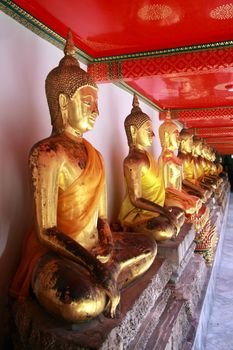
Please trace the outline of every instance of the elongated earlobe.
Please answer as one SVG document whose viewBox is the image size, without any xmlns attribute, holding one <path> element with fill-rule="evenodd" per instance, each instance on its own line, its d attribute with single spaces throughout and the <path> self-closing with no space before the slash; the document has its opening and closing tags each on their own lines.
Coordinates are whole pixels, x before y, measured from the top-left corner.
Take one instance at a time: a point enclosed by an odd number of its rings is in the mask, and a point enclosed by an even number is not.
<svg viewBox="0 0 233 350">
<path fill-rule="evenodd" d="M 165 147 L 169 147 L 170 143 L 170 137 L 169 133 L 165 131 L 164 138 L 165 143 Z"/>
<path fill-rule="evenodd" d="M 67 125 L 68 119 L 68 96 L 64 94 L 59 94 L 59 104 L 62 118 L 63 124 L 64 129 L 66 125 Z"/>
<path fill-rule="evenodd" d="M 137 128 L 133 125 L 130 126 L 130 131 L 132 139 L 132 144 L 133 146 L 136 145 L 137 132 Z"/>
</svg>

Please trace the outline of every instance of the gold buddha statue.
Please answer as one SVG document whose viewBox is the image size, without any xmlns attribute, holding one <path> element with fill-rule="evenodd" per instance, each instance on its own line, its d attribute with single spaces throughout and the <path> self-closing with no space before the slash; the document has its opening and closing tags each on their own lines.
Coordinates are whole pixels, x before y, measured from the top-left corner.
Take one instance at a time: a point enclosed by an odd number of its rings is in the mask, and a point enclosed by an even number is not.
<svg viewBox="0 0 233 350">
<path fill-rule="evenodd" d="M 202 150 L 202 164 L 204 172 L 203 180 L 201 180 L 205 183 L 209 183 L 212 187 L 214 189 L 215 197 L 219 204 L 221 204 L 227 185 L 227 183 L 222 176 L 219 175 L 218 169 L 215 163 L 216 158 L 214 149 L 212 148 L 204 142 L 203 141 Z"/>
<path fill-rule="evenodd" d="M 184 210 L 186 214 L 193 214 L 197 213 L 201 206 L 201 202 L 199 198 L 195 196 L 191 195 L 187 193 L 182 189 L 183 175 L 183 167 L 182 160 L 177 157 L 174 153 L 175 150 L 178 150 L 180 141 L 179 136 L 179 131 L 177 126 L 171 119 L 170 114 L 168 111 L 165 121 L 160 125 L 159 130 L 159 135 L 162 148 L 161 154 L 159 158 L 159 165 L 163 172 L 164 181 L 166 190 L 165 204 L 169 206 L 172 205 L 178 206 Z"/>
<path fill-rule="evenodd" d="M 203 141 L 202 148 L 202 162 L 204 170 L 205 176 L 215 179 L 217 179 L 218 175 L 218 172 L 217 167 L 214 162 L 215 162 L 216 158 L 214 150 L 208 145 Z"/>
<path fill-rule="evenodd" d="M 199 138 L 190 134 L 185 128 L 180 133 L 180 143 L 179 158 L 183 161 L 184 187 L 187 192 L 194 190 L 194 193 L 201 198 L 203 204 L 198 213 L 195 217 L 191 218 L 191 221 L 193 221 L 196 232 L 195 239 L 196 245 L 195 252 L 203 255 L 207 263 L 211 265 L 213 260 L 214 251 L 217 241 L 217 233 L 215 224 L 211 223 L 209 208 L 204 205 L 212 195 L 213 189 L 210 184 L 203 182 L 204 169 L 201 156 L 202 152 L 202 140 Z"/>
<path fill-rule="evenodd" d="M 157 241 L 164 241 L 176 236 L 184 222 L 184 212 L 178 208 L 168 208 L 164 206 L 165 192 L 163 180 L 159 169 L 156 165 L 152 155 L 146 149 L 151 146 L 154 135 L 151 119 L 147 114 L 143 113 L 139 106 L 138 97 L 134 95 L 132 112 L 126 118 L 124 123 L 129 147 L 129 154 L 124 160 L 123 169 L 124 167 L 124 175 L 126 183 L 126 193 L 119 214 L 119 220 L 125 231 L 138 232 L 144 233 L 152 237 Z"/>
<path fill-rule="evenodd" d="M 206 189 L 212 192 L 216 189 L 216 185 L 215 185 L 213 180 L 209 177 L 208 178 L 209 171 L 209 167 L 206 158 L 205 148 L 203 146 L 203 140 L 200 138 L 194 135 L 193 140 L 193 144 L 192 151 L 194 171 L 193 173 L 194 179 L 200 183 L 201 187 Z"/>
<path fill-rule="evenodd" d="M 185 211 L 187 222 L 191 222 L 194 226 L 195 232 L 195 241 L 197 244 L 195 250 L 196 253 L 202 254 L 208 264 L 212 262 L 213 254 L 213 249 L 216 243 L 216 227 L 210 222 L 209 215 L 209 209 L 203 205 L 201 199 L 196 196 L 191 195 L 182 187 L 184 175 L 183 174 L 183 160 L 178 158 L 173 152 L 178 149 L 180 142 L 178 127 L 176 125 L 170 118 L 170 114 L 169 112 L 164 122 L 164 123 L 160 125 L 159 134 L 162 147 L 162 152 L 159 158 L 159 163 L 163 171 L 165 181 L 166 193 L 165 203 L 168 205 L 177 205 Z"/>
<path fill-rule="evenodd" d="M 64 50 L 65 54 L 58 66 L 49 73 L 46 80 L 46 92 L 53 128 L 52 135 L 34 145 L 30 154 L 29 161 L 35 216 L 35 227 L 30 231 L 24 241 L 21 260 L 18 270 L 11 283 L 10 294 L 22 302 L 32 293 L 46 310 L 64 320 L 75 323 L 92 319 L 104 311 L 107 316 L 114 317 L 120 298 L 119 289 L 146 272 L 153 262 L 156 255 L 156 245 L 153 239 L 139 234 L 111 233 L 107 220 L 105 171 L 102 156 L 90 143 L 83 138 L 83 134 L 92 129 L 98 116 L 97 87 L 89 75 L 79 67 L 79 63 L 74 56 L 74 48 L 71 32 Z"/>
<path fill-rule="evenodd" d="M 187 192 L 196 196 L 200 198 L 204 204 L 206 203 L 210 197 L 212 193 L 210 190 L 202 188 L 199 181 L 195 177 L 194 162 L 192 154 L 193 144 L 193 135 L 185 128 L 180 131 L 179 137 L 180 139 L 178 158 L 182 160 L 183 168 L 183 182 L 182 180 L 183 187 Z"/>
<path fill-rule="evenodd" d="M 222 175 L 225 179 L 226 175 L 226 174 L 223 167 L 222 161 L 222 157 L 220 156 L 219 155 L 218 160 L 216 163 L 218 175 L 222 174 Z M 216 159 L 216 154 L 215 157 Z"/>
</svg>

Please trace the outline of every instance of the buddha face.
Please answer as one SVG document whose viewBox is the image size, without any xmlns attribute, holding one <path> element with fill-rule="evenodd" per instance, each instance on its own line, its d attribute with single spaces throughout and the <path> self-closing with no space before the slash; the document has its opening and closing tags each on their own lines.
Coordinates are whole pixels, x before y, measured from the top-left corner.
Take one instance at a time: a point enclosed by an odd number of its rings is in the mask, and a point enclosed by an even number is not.
<svg viewBox="0 0 233 350">
<path fill-rule="evenodd" d="M 60 93 L 59 100 L 60 105 L 62 113 L 65 109 L 65 124 L 73 128 L 78 133 L 82 134 L 92 129 L 94 126 L 95 121 L 99 113 L 98 109 L 97 98 L 97 89 L 91 86 L 84 86 L 78 89 L 77 89 L 73 96 L 70 98 Z"/>
<path fill-rule="evenodd" d="M 185 153 L 190 153 L 192 152 L 193 142 L 193 138 L 191 134 L 190 137 L 187 137 L 181 140 L 181 150 Z"/>
<path fill-rule="evenodd" d="M 216 156 L 214 151 L 212 150 L 214 149 L 209 149 L 210 156 L 209 156 L 211 161 L 214 162 L 216 160 Z"/>
<path fill-rule="evenodd" d="M 178 129 L 176 129 L 172 131 L 170 135 L 170 146 L 169 148 L 173 150 L 175 150 L 179 148 L 180 142 L 179 133 Z"/>
<path fill-rule="evenodd" d="M 202 143 L 200 142 L 196 142 L 198 143 L 194 143 L 193 146 L 193 155 L 196 156 L 201 156 L 202 154 Z"/>
<path fill-rule="evenodd" d="M 207 146 L 205 145 L 203 145 L 202 150 L 202 155 L 205 159 L 209 160 L 209 150 Z"/>
<path fill-rule="evenodd" d="M 152 145 L 154 134 L 152 127 L 152 123 L 150 121 L 146 121 L 136 132 L 135 139 L 136 143 L 138 146 L 147 147 Z"/>
</svg>

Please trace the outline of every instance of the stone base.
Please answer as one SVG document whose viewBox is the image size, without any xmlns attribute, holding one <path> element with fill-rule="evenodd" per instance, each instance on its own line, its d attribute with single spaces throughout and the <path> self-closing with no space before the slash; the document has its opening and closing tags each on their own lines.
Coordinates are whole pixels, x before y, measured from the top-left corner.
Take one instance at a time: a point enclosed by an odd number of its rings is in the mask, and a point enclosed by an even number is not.
<svg viewBox="0 0 233 350">
<path fill-rule="evenodd" d="M 182 274 L 179 280 L 176 284 L 171 285 L 174 295 L 176 299 L 185 299 L 186 303 L 187 312 L 191 318 L 195 318 L 196 316 L 195 314 L 197 306 L 202 297 L 203 290 L 205 289 L 205 281 L 206 283 L 208 269 L 202 256 L 201 255 L 193 254 L 188 264 Z"/>
<path fill-rule="evenodd" d="M 151 335 L 158 324 L 161 316 L 164 312 L 170 299 L 172 293 L 170 288 L 166 288 L 157 300 L 150 313 L 144 320 L 135 339 L 132 341 L 127 349 L 130 350 L 130 349 L 135 350 L 142 350 L 146 348 L 147 344 L 150 339 Z"/>
<path fill-rule="evenodd" d="M 31 299 L 22 304 L 15 302 L 12 307 L 12 312 L 14 319 L 15 330 L 13 341 L 16 349 L 25 350 L 33 349 L 34 350 L 62 350 L 105 349 L 125 349 L 128 345 L 135 337 L 141 325 L 142 321 L 150 312 L 155 302 L 161 294 L 170 279 L 173 270 L 167 261 L 157 258 L 154 262 L 148 272 L 134 283 L 121 292 L 121 308 L 119 318 L 109 319 L 102 315 L 94 320 L 87 323 L 79 324 L 70 324 L 57 320 L 44 311 L 36 301 Z"/>
<path fill-rule="evenodd" d="M 145 349 L 156 350 L 177 350 L 181 348 L 181 346 L 186 338 L 189 328 L 189 322 L 185 306 L 185 302 L 182 300 L 176 300 L 171 298 L 168 303 L 166 308 L 162 316 L 158 325 L 155 329 L 150 338 Z"/>
<path fill-rule="evenodd" d="M 175 240 L 171 240 L 159 243 L 158 244 L 158 256 L 166 259 L 171 265 L 173 269 L 172 281 L 174 282 L 178 280 L 184 269 L 188 263 L 192 255 L 195 248 L 195 244 L 193 243 L 195 235 L 195 232 L 192 224 L 184 224 L 178 236 Z"/>
<path fill-rule="evenodd" d="M 156 302 L 149 315 L 144 320 L 137 335 L 127 348 L 127 350 L 142 350 L 146 349 L 151 350 L 176 350 L 180 349 L 186 340 L 191 329 L 194 329 L 193 325 L 196 314 L 196 309 L 201 299 L 204 290 L 207 273 L 207 268 L 204 260 L 202 256 L 197 255 L 192 252 L 192 255 L 178 282 L 174 284 L 169 283 L 161 295 Z"/>
</svg>

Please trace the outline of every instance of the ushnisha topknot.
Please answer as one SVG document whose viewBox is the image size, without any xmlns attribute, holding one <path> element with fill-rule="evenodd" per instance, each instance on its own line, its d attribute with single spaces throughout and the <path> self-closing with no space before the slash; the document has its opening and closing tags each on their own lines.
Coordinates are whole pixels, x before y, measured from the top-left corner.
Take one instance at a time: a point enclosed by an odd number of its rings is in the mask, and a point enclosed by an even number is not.
<svg viewBox="0 0 233 350">
<path fill-rule="evenodd" d="M 192 138 L 193 138 L 193 136 L 190 132 L 189 129 L 185 128 L 183 128 L 180 132 L 180 133 L 179 135 L 181 140 L 186 140 Z"/>
<path fill-rule="evenodd" d="M 193 139 L 194 144 L 197 144 L 202 143 L 202 139 L 199 137 L 195 135 L 194 134 Z"/>
<path fill-rule="evenodd" d="M 58 67 L 54 68 L 48 75 L 46 79 L 45 86 L 46 93 L 52 124 L 55 130 L 61 130 L 63 125 L 59 104 L 59 96 L 61 93 L 67 95 L 70 99 L 78 89 L 84 86 L 91 86 L 97 88 L 96 84 L 88 73 L 82 69 L 81 69 L 78 61 L 75 57 L 75 48 L 71 31 L 69 30 L 66 43 L 64 50 L 64 56 L 59 63 Z"/>
<path fill-rule="evenodd" d="M 126 117 L 124 124 L 128 142 L 129 147 L 133 142 L 131 133 L 130 126 L 133 126 L 137 128 L 138 129 L 146 122 L 151 121 L 150 117 L 146 114 L 142 112 L 141 108 L 139 107 L 139 103 L 138 98 L 136 94 L 134 94 L 133 101 L 132 105 L 133 107 L 130 114 Z"/>
</svg>

